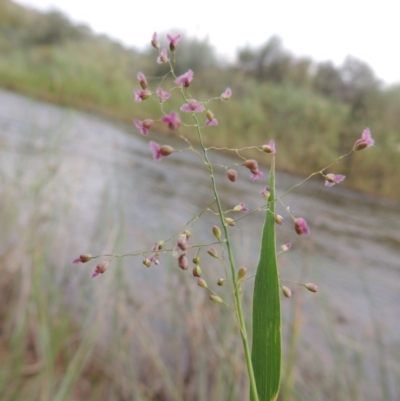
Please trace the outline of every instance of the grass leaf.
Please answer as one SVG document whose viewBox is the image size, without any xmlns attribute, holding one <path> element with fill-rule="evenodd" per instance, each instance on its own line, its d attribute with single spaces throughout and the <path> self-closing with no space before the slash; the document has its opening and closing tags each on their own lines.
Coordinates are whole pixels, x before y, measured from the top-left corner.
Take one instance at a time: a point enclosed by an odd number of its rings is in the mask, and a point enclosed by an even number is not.
<svg viewBox="0 0 400 401">
<path fill-rule="evenodd" d="M 255 279 L 253 303 L 253 326 L 252 359 L 258 394 L 260 401 L 276 401 L 279 392 L 281 368 L 281 318 L 279 278 L 277 269 L 276 246 L 275 223 L 274 218 L 275 202 L 270 202 L 263 230 L 260 257 Z M 275 158 L 271 165 L 269 185 L 271 193 L 269 199 L 274 201 L 275 197 Z"/>
</svg>

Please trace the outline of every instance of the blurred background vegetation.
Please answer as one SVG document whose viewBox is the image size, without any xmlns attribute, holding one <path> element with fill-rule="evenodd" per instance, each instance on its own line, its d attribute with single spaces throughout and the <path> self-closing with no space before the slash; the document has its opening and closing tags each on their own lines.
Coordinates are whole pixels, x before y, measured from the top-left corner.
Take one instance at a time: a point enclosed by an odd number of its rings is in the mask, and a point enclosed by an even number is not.
<svg viewBox="0 0 400 401">
<path fill-rule="evenodd" d="M 191 68 L 196 76 L 191 92 L 195 98 L 203 100 L 217 96 L 229 85 L 234 93 L 229 108 L 215 102 L 211 108 L 220 122 L 217 136 L 213 134 L 213 143 L 221 144 L 229 142 L 235 148 L 257 143 L 262 144 L 272 138 L 276 140 L 279 151 L 278 168 L 295 174 L 306 174 L 322 167 L 330 160 L 349 151 L 366 126 L 370 127 L 377 144 L 373 152 L 351 155 L 337 171 L 348 176 L 343 185 L 374 195 L 399 200 L 397 173 L 400 167 L 400 85 L 387 87 L 381 83 L 367 63 L 349 56 L 339 68 L 328 61 L 317 63 L 310 59 L 297 57 L 285 49 L 279 37 L 266 38 L 265 44 L 259 48 L 247 47 L 239 50 L 235 64 L 219 60 L 214 48 L 206 41 L 188 38 L 183 35 L 177 55 L 177 75 Z M 72 23 L 58 11 L 42 13 L 22 7 L 8 0 L 0 0 L 0 86 L 62 104 L 84 109 L 131 122 L 133 118 L 145 118 L 158 114 L 156 103 L 149 101 L 139 108 L 133 103 L 132 90 L 138 87 L 136 75 L 140 70 L 150 77 L 156 77 L 167 73 L 166 65 L 157 65 L 155 49 L 142 52 L 124 47 L 110 38 L 93 34 L 88 27 Z M 175 109 L 181 104 L 172 102 Z"/>
<path fill-rule="evenodd" d="M 67 218 L 83 194 L 72 194 L 57 181 L 61 169 L 60 142 L 55 134 L 64 129 L 62 119 L 48 135 L 52 142 L 25 149 L 17 162 L 18 168 L 11 186 L 1 188 L 0 216 L 2 223 L 0 250 L 0 400 L 136 400 L 140 401 L 191 400 L 246 400 L 248 390 L 240 345 L 234 335 L 236 327 L 230 316 L 220 309 L 210 307 L 207 298 L 193 292 L 192 277 L 176 275 L 176 265 L 166 266 L 167 286 L 162 292 L 146 269 L 143 280 L 118 267 L 105 276 L 101 286 L 93 286 L 86 269 L 67 270 L 78 246 L 69 240 L 80 222 Z M 317 63 L 310 59 L 297 57 L 285 49 L 278 37 L 266 38 L 265 44 L 258 48 L 247 47 L 240 50 L 235 64 L 220 60 L 210 43 L 183 36 L 177 55 L 177 75 L 192 69 L 196 76 L 190 91 L 198 101 L 218 96 L 230 85 L 234 94 L 228 105 L 217 101 L 210 106 L 220 123 L 219 128 L 204 132 L 214 146 L 243 147 L 276 139 L 279 154 L 278 169 L 297 174 L 306 175 L 323 167 L 333 159 L 349 151 L 368 125 L 377 144 L 372 151 L 353 154 L 332 171 L 349 176 L 342 185 L 379 197 L 399 201 L 398 174 L 400 163 L 400 85 L 388 87 L 378 80 L 369 66 L 361 60 L 350 57 L 339 67 L 329 62 Z M 29 96 L 96 113 L 131 123 L 134 118 L 144 119 L 159 114 L 157 102 L 145 101 L 138 108 L 133 99 L 133 89 L 138 88 L 136 73 L 141 70 L 155 86 L 168 69 L 156 63 L 157 52 L 128 49 L 108 37 L 94 34 L 88 27 L 72 23 L 60 12 L 39 13 L 6 0 L 0 0 L 0 86 Z M 285 368 L 281 400 L 350 400 L 387 399 L 388 376 L 382 367 L 380 385 L 369 381 L 369 372 L 363 370 L 364 351 L 356 342 L 346 349 L 336 327 L 334 308 L 323 295 L 317 308 L 325 337 L 330 341 L 330 354 L 336 358 L 332 366 L 326 366 L 324 359 L 313 347 L 313 337 L 305 348 L 299 340 L 302 321 L 301 295 L 286 310 Z M 129 225 L 120 214 L 119 198 L 126 184 L 120 182 L 120 192 L 97 197 L 103 208 L 100 221 L 91 229 L 92 235 L 82 246 L 102 252 L 104 242 L 112 249 L 123 242 L 120 226 Z M 44 157 L 33 179 L 24 179 L 31 153 Z M 143 223 L 136 231 L 137 241 L 159 236 L 159 228 L 148 229 Z M 377 367 L 384 366 L 383 346 L 378 335 L 375 344 Z M 398 248 L 395 236 L 382 229 L 381 241 Z M 177 110 L 182 103 L 171 98 L 169 108 Z M 58 191 L 64 191 L 61 203 L 50 196 Z M 393 377 L 400 377 L 399 363 L 392 369 Z M 146 303 L 139 289 L 154 297 Z M 377 312 L 373 319 L 379 336 L 380 327 Z M 110 181 L 121 180 L 118 170 Z M 168 134 L 162 124 L 155 129 Z M 314 249 L 306 249 L 306 255 L 317 253 Z M 296 258 L 293 262 L 297 269 L 301 263 Z M 393 381 L 398 394 L 400 383 Z M 0 180 L 8 174 L 2 170 Z"/>
</svg>

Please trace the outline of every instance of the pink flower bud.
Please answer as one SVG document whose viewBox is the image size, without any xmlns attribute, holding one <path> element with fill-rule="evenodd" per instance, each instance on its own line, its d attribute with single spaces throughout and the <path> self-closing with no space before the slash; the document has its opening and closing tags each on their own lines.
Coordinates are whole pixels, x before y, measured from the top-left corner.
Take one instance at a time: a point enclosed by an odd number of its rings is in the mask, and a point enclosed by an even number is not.
<svg viewBox="0 0 400 401">
<path fill-rule="evenodd" d="M 141 91 L 137 90 L 134 90 L 134 97 L 136 102 L 140 102 L 147 99 L 148 98 L 152 96 L 152 92 L 146 89 Z"/>
<path fill-rule="evenodd" d="M 276 154 L 276 151 L 275 144 L 274 140 L 270 140 L 270 142 L 269 143 L 262 146 L 263 151 L 270 154 Z"/>
<path fill-rule="evenodd" d="M 178 261 L 178 266 L 183 270 L 187 270 L 189 266 L 188 261 L 188 259 L 185 254 L 183 254 L 179 256 Z"/>
<path fill-rule="evenodd" d="M 187 249 L 189 245 L 188 244 L 188 240 L 186 234 L 181 234 L 178 239 L 177 244 L 178 248 L 182 249 L 180 250 L 185 250 Z"/>
<path fill-rule="evenodd" d="M 353 147 L 353 151 L 358 151 L 363 149 L 374 145 L 374 141 L 372 138 L 371 133 L 369 128 L 366 128 L 363 132 L 361 138 L 356 141 Z"/>
<path fill-rule="evenodd" d="M 345 176 L 343 175 L 327 174 L 325 177 L 325 186 L 330 187 L 331 187 L 341 182 L 345 179 Z"/>
<path fill-rule="evenodd" d="M 221 95 L 220 97 L 222 101 L 228 101 L 230 98 L 232 94 L 232 92 L 230 88 L 228 87 Z"/>
<path fill-rule="evenodd" d="M 143 90 L 147 89 L 148 86 L 147 81 L 145 75 L 141 72 L 140 71 L 137 75 L 137 79 L 139 80 L 139 83 L 141 87 Z"/>
<path fill-rule="evenodd" d="M 179 34 L 174 36 L 168 34 L 167 37 L 170 42 L 170 48 L 171 52 L 174 52 L 176 50 L 177 46 L 178 43 L 181 37 Z"/>
<path fill-rule="evenodd" d="M 106 270 L 108 268 L 109 262 L 107 261 L 102 261 L 104 262 L 100 262 L 96 267 L 93 273 L 92 274 L 92 278 L 94 278 L 98 276 L 99 274 L 103 274 Z"/>
<path fill-rule="evenodd" d="M 294 219 L 294 224 L 295 230 L 298 235 L 303 235 L 301 234 L 308 235 L 310 234 L 310 231 L 306 221 L 302 218 L 300 217 Z"/>
<path fill-rule="evenodd" d="M 235 182 L 237 180 L 238 174 L 236 170 L 232 169 L 228 169 L 227 171 L 227 175 L 228 179 L 232 182 Z"/>
<path fill-rule="evenodd" d="M 157 34 L 155 31 L 152 37 L 151 44 L 154 48 L 158 49 L 160 48 L 160 44 L 157 39 Z"/>
<path fill-rule="evenodd" d="M 318 289 L 317 285 L 316 285 L 312 283 L 306 283 L 305 286 L 310 292 L 312 292 L 316 293 L 318 290 Z"/>
<path fill-rule="evenodd" d="M 258 164 L 256 160 L 252 159 L 247 159 L 242 165 L 249 169 L 252 172 L 254 172 L 258 170 Z"/>
<path fill-rule="evenodd" d="M 75 264 L 81 263 L 85 263 L 91 260 L 92 258 L 91 254 L 83 254 L 78 257 L 79 258 L 74 259 L 72 263 Z"/>
<path fill-rule="evenodd" d="M 233 209 L 234 212 L 243 212 L 245 213 L 249 211 L 249 210 L 243 202 L 239 203 L 241 204 L 236 205 Z"/>
</svg>

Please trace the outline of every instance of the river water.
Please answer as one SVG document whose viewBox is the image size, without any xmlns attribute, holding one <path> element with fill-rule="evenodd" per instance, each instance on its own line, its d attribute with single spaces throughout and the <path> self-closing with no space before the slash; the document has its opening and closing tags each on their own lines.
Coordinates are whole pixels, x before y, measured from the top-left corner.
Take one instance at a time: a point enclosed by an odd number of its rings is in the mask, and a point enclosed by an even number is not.
<svg viewBox="0 0 400 401">
<path fill-rule="evenodd" d="M 191 152 L 176 153 L 158 163 L 152 160 L 148 142 L 172 143 L 177 149 L 185 149 L 187 144 L 151 133 L 149 138 L 142 137 L 135 128 L 79 112 L 36 101 L 16 94 L 0 90 L 0 168 L 3 203 L 7 200 L 8 211 L 2 207 L 3 245 L 16 242 L 29 230 L 48 238 L 48 259 L 57 269 L 55 280 L 63 283 L 67 275 L 71 293 L 82 277 L 90 277 L 92 267 L 71 267 L 71 260 L 80 253 L 89 252 L 93 254 L 120 252 L 150 248 L 154 242 L 176 233 L 194 216 L 200 213 L 212 199 L 208 173 L 199 159 Z M 382 367 L 388 372 L 386 378 L 392 400 L 399 400 L 400 359 L 400 206 L 337 187 L 327 189 L 320 180 L 306 183 L 286 196 L 284 201 L 294 214 L 306 218 L 311 229 L 311 236 L 307 238 L 298 237 L 282 207 L 279 212 L 286 217 L 283 227 L 278 227 L 278 245 L 291 241 L 292 249 L 280 256 L 281 279 L 317 283 L 320 293 L 312 294 L 293 284 L 288 284 L 295 294 L 291 300 L 283 299 L 283 312 L 286 320 L 290 322 L 294 298 L 299 297 L 302 307 L 301 352 L 332 362 L 332 342 L 341 347 L 343 353 L 363 354 L 366 377 L 378 381 Z M 240 179 L 234 184 L 225 179 L 224 170 L 216 168 L 216 177 L 224 205 L 228 209 L 243 201 L 251 209 L 261 206 L 263 201 L 259 193 L 268 181 L 252 182 L 248 179 L 249 172 L 239 168 Z M 263 213 L 257 212 L 239 222 L 232 232 L 237 243 L 236 254 L 238 265 L 246 265 L 252 273 L 256 267 Z M 218 222 L 211 213 L 205 213 L 192 228 L 194 242 L 211 243 L 210 227 Z M 149 270 L 143 269 L 140 257 L 132 271 L 138 285 L 134 290 L 145 294 Z M 277 194 L 281 193 L 304 178 L 277 173 Z M 239 162 L 224 155 L 211 154 L 212 162 L 226 165 Z M 97 279 L 96 285 L 113 277 L 112 272 Z"/>
</svg>

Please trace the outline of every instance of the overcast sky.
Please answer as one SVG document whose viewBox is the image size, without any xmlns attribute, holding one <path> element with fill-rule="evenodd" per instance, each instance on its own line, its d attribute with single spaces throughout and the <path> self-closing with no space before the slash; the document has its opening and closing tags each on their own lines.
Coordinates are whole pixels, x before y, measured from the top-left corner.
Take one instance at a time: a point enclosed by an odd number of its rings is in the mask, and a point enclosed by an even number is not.
<svg viewBox="0 0 400 401">
<path fill-rule="evenodd" d="M 18 3 L 26 5 L 42 10 L 58 9 L 74 21 L 88 24 L 95 32 L 104 33 L 128 45 L 143 48 L 148 45 L 153 31 L 166 31 L 172 28 L 180 28 L 192 36 L 203 38 L 207 37 L 219 54 L 232 58 L 237 48 L 247 44 L 254 46 L 265 43 L 268 38 L 275 34 L 281 37 L 285 48 L 299 56 L 306 55 L 317 61 L 331 60 L 337 65 L 341 64 L 347 55 L 352 55 L 368 63 L 373 69 L 378 77 L 389 83 L 400 83 L 400 57 L 399 53 L 400 41 L 400 2 L 393 0 L 346 0 L 327 1 L 319 0 L 282 0 L 278 1 L 246 0 L 229 1 L 225 0 L 199 0 L 195 1 L 171 0 L 111 0 L 18 0 Z"/>
</svg>

